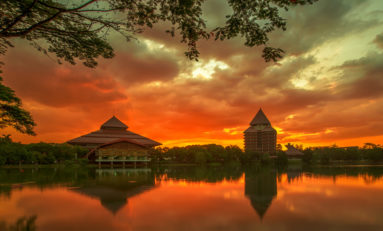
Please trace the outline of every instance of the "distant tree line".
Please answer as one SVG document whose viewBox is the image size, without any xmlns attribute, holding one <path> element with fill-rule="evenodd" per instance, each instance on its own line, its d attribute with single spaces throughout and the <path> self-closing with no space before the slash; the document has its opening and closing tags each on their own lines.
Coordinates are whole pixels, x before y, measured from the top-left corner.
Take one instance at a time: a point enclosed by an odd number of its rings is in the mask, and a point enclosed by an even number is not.
<svg viewBox="0 0 383 231">
<path fill-rule="evenodd" d="M 216 163 L 224 164 L 227 163 L 240 163 L 244 165 L 257 163 L 264 164 L 288 165 L 288 157 L 285 152 L 281 150 L 281 145 L 277 145 L 277 150 L 275 154 L 269 154 L 245 151 L 235 145 L 225 146 L 214 144 L 208 144 L 206 145 L 191 145 L 183 147 L 161 147 L 150 149 L 149 155 L 153 163 L 189 163 L 201 165 Z M 65 144 L 41 143 L 24 144 L 12 142 L 10 135 L 0 136 L 0 165 L 37 164 L 71 163 L 75 160 L 82 163 L 88 162 L 84 158 L 88 152 L 87 148 Z M 303 162 L 309 164 L 328 164 L 336 162 L 352 162 L 363 161 L 371 163 L 383 163 L 383 146 L 370 143 L 366 143 L 363 147 L 349 147 L 343 148 L 335 146 L 325 147 L 310 147 L 303 149 L 297 146 L 304 154 L 302 157 Z"/>
<path fill-rule="evenodd" d="M 0 138 L 0 165 L 6 165 L 29 164 L 50 164 L 61 163 L 67 161 L 71 161 L 83 157 L 87 154 L 88 150 L 82 147 L 78 146 L 74 146 L 67 144 L 62 144 L 40 143 L 24 144 L 13 142 L 12 141 L 9 135 L 7 135 Z"/>
<path fill-rule="evenodd" d="M 232 145 L 224 147 L 225 146 L 214 144 L 208 144 L 206 145 L 191 145 L 183 147 L 174 147 L 170 148 L 166 147 L 161 147 L 153 149 L 149 152 L 152 162 L 166 162 L 189 163 L 201 164 L 218 163 L 225 163 L 236 162 L 244 164 L 256 162 L 265 163 L 270 163 L 272 160 L 269 154 L 263 154 L 255 152 L 245 152 L 240 148 L 238 146 Z M 276 158 L 275 158 L 278 164 L 287 163 L 287 157 L 285 153 L 281 151 L 277 151 Z"/>
<path fill-rule="evenodd" d="M 367 161 L 372 163 L 376 163 L 383 162 L 383 146 L 370 143 L 366 143 L 363 147 L 345 147 L 347 148 L 337 147 L 336 145 L 328 147 L 309 147 L 304 149 L 303 152 L 304 154 L 302 158 L 304 162 L 314 164 L 328 164 L 332 162 L 349 161 L 349 162 L 362 161 Z"/>
</svg>

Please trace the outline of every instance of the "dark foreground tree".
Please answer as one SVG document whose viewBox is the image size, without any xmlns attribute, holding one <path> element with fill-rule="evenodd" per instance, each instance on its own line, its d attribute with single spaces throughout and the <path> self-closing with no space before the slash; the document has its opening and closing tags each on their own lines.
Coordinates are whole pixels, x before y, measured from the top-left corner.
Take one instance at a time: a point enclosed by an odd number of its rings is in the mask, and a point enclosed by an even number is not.
<svg viewBox="0 0 383 231">
<path fill-rule="evenodd" d="M 35 135 L 33 128 L 35 124 L 29 112 L 28 112 L 21 107 L 21 101 L 15 94 L 13 90 L 6 86 L 2 85 L 2 79 L 0 76 L 0 128 L 4 128 L 10 126 L 22 133 L 25 133 L 31 135 Z"/>
<path fill-rule="evenodd" d="M 0 54 L 5 54 L 8 48 L 13 47 L 12 39 L 19 38 L 28 40 L 32 46 L 45 53 L 52 53 L 58 58 L 58 62 L 66 61 L 72 64 L 79 60 L 89 67 L 97 66 L 96 57 L 110 58 L 114 57 L 114 51 L 107 39 L 108 35 L 113 31 L 121 34 L 128 40 L 133 39 L 135 34 L 140 33 L 147 27 L 152 27 L 155 23 L 166 22 L 170 25 L 166 32 L 173 36 L 178 33 L 181 39 L 180 43 L 184 43 L 188 46 L 185 54 L 188 58 L 197 60 L 199 55 L 196 42 L 202 39 L 226 40 L 236 37 L 243 37 L 247 47 L 264 46 L 262 57 L 267 61 L 275 61 L 283 56 L 283 49 L 268 46 L 268 34 L 276 29 L 286 30 L 286 20 L 280 16 L 280 10 L 288 10 L 291 6 L 311 3 L 317 0 L 226 0 L 231 9 L 231 14 L 227 15 L 225 24 L 212 30 L 206 29 L 206 23 L 202 16 L 202 6 L 205 0 L 74 0 L 70 1 L 52 0 L 0 0 Z"/>
<path fill-rule="evenodd" d="M 197 59 L 199 54 L 196 44 L 198 40 L 211 38 L 224 40 L 239 36 L 245 38 L 245 45 L 250 47 L 257 46 L 264 46 L 263 55 L 266 61 L 276 60 L 282 56 L 283 50 L 267 46 L 268 40 L 268 34 L 276 29 L 286 30 L 286 20 L 280 16 L 280 9 L 287 10 L 294 5 L 311 3 L 317 0 L 227 0 L 232 12 L 226 16 L 226 23 L 210 31 L 206 29 L 206 23 L 202 16 L 202 5 L 206 0 L 82 0 L 70 1 L 48 0 L 1 0 L 0 5 L 0 37 L 2 52 L 13 45 L 10 39 L 18 37 L 29 40 L 35 47 L 44 52 L 51 52 L 70 63 L 74 63 L 76 58 L 82 60 L 85 65 L 93 67 L 97 64 L 95 58 L 101 56 L 105 58 L 113 58 L 113 49 L 107 41 L 107 34 L 111 31 L 118 32 L 128 39 L 133 38 L 134 34 L 142 32 L 145 27 L 150 27 L 159 22 L 170 22 L 170 27 L 165 31 L 173 36 L 179 31 L 182 43 L 186 43 L 188 47 L 187 56 L 192 59 Z"/>
</svg>

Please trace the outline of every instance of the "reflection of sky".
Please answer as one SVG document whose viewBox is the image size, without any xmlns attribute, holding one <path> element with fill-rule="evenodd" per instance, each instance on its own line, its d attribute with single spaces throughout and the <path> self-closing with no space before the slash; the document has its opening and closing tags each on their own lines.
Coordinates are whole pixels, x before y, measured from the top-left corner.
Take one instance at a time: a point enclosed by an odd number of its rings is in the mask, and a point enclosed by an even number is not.
<svg viewBox="0 0 383 231">
<path fill-rule="evenodd" d="M 157 187 L 129 198 L 124 206 L 115 215 L 104 207 L 98 199 L 63 187 L 39 189 L 32 186 L 13 190 L 9 197 L 5 195 L 0 196 L 0 221 L 5 221 L 10 224 L 15 222 L 19 217 L 37 215 L 37 231 L 92 230 L 109 230 L 113 231 L 132 230 L 303 230 L 326 230 L 330 227 L 339 230 L 381 230 L 383 226 L 383 219 L 381 211 L 383 204 L 383 178 L 373 180 L 363 176 L 355 177 L 340 176 L 336 177 L 323 177 L 303 175 L 289 180 L 287 174 L 281 174 L 276 182 L 278 189 L 277 193 L 261 222 L 257 212 L 252 208 L 249 200 L 244 193 L 245 176 L 236 181 L 224 181 L 215 183 L 195 182 L 167 179 L 157 179 Z"/>
</svg>

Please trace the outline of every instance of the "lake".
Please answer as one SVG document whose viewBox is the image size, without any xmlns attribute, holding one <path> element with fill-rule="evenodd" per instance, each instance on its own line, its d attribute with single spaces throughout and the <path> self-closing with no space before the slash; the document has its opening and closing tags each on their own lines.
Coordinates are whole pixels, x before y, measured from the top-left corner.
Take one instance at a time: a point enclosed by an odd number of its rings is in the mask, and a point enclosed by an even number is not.
<svg viewBox="0 0 383 231">
<path fill-rule="evenodd" d="M 178 230 L 271 230 L 275 231 L 300 230 L 320 231 L 325 230 L 383 230 L 383 167 L 360 166 L 348 167 L 326 167 L 304 168 L 300 166 L 278 169 L 268 167 L 208 166 L 210 167 L 172 167 L 125 169 L 96 169 L 52 168 L 0 169 L 0 231 L 20 230 L 41 231 L 97 231 L 156 230 L 163 231 Z"/>
</svg>

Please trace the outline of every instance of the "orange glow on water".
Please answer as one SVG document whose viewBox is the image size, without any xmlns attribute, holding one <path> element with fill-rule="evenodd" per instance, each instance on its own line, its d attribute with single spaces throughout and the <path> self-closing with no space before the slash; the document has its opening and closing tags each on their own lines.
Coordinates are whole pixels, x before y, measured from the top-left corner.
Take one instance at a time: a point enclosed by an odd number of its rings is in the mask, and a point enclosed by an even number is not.
<svg viewBox="0 0 383 231">
<path fill-rule="evenodd" d="M 376 227 L 383 227 L 380 210 L 383 203 L 383 177 L 374 178 L 361 175 L 355 177 L 340 175 L 336 177 L 316 176 L 305 174 L 294 176 L 289 173 L 277 176 L 276 181 L 266 175 L 249 176 L 243 175 L 237 180 L 229 180 L 225 179 L 217 182 L 191 181 L 184 179 L 176 179 L 163 175 L 155 180 L 156 187 L 128 198 L 121 202 L 123 206 L 114 212 L 110 210 L 107 200 L 89 194 L 80 187 L 51 187 L 40 189 L 34 186 L 13 189 L 9 195 L 0 195 L 0 223 L 13 224 L 21 217 L 37 216 L 36 223 L 38 230 L 44 231 L 55 230 L 59 231 L 70 230 L 110 230 L 114 231 L 131 230 L 179 230 L 191 228 L 197 230 L 210 230 L 215 227 L 223 227 L 231 229 L 262 229 L 285 230 L 284 227 L 295 227 L 295 230 L 303 230 L 314 224 L 339 224 L 339 230 L 347 230 L 357 223 L 370 224 Z M 266 212 L 262 217 L 259 210 L 261 205 L 256 203 L 267 203 Z M 265 194 L 270 189 L 274 188 L 273 183 L 276 187 L 276 196 Z M 259 181 L 263 182 L 262 188 L 250 188 Z M 283 223 L 283 227 L 277 226 Z"/>
</svg>

